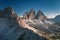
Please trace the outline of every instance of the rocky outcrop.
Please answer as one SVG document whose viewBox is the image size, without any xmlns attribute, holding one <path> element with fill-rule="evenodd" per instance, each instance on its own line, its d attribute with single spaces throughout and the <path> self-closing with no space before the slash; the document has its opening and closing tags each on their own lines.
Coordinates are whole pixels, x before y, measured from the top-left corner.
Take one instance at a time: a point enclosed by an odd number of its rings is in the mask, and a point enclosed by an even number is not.
<svg viewBox="0 0 60 40">
<path fill-rule="evenodd" d="M 55 23 L 59 25 L 60 25 L 60 15 L 57 15 L 54 19 Z"/>
<path fill-rule="evenodd" d="M 25 12 L 23 16 L 23 19 L 35 19 L 42 20 L 47 19 L 47 18 L 40 9 L 39 11 L 38 11 L 36 15 L 35 16 L 35 12 L 32 8 L 29 13 Z"/>
<path fill-rule="evenodd" d="M 14 17 L 12 16 L 17 17 L 17 16 L 14 12 L 13 8 L 9 6 L 7 7 L 2 11 L 0 11 L 2 16 L 1 17 L 5 18 Z"/>
<path fill-rule="evenodd" d="M 36 15 L 35 18 L 40 20 L 44 20 L 46 17 L 41 10 L 39 10 Z"/>
<path fill-rule="evenodd" d="M 35 12 L 32 8 L 29 13 L 29 19 L 33 19 L 35 16 Z"/>
<path fill-rule="evenodd" d="M 7 18 L 9 21 L 11 19 L 12 22 L 12 19 L 16 20 L 18 16 L 16 14 L 14 11 L 15 10 L 11 7 L 10 6 L 6 7 L 4 10 L 0 10 L 0 18 Z"/>
<path fill-rule="evenodd" d="M 25 12 L 23 16 L 23 19 L 28 19 L 29 17 L 28 12 Z"/>
</svg>

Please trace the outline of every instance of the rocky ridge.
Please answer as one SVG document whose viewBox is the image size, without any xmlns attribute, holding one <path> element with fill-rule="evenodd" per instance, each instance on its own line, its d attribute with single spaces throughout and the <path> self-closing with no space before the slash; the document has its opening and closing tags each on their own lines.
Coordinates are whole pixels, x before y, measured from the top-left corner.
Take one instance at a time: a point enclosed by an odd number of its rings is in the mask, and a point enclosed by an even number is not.
<svg viewBox="0 0 60 40">
<path fill-rule="evenodd" d="M 29 12 L 30 13 L 25 13 L 23 16 L 23 18 L 27 19 L 28 16 L 28 19 L 32 19 L 30 20 L 34 19 L 43 20 L 47 19 L 47 18 L 40 9 L 36 14 L 35 16 L 35 12 L 32 8 Z M 25 16 L 25 17 L 24 18 L 24 16 Z"/>
</svg>

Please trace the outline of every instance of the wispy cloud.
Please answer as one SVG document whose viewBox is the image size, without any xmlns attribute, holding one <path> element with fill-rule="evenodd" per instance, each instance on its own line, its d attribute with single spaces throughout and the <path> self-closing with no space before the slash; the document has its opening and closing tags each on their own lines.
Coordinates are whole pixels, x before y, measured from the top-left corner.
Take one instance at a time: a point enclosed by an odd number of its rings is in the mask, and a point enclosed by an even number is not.
<svg viewBox="0 0 60 40">
<path fill-rule="evenodd" d="M 49 18 L 53 18 L 57 16 L 58 15 L 60 15 L 60 13 L 52 13 L 45 15 Z"/>
</svg>

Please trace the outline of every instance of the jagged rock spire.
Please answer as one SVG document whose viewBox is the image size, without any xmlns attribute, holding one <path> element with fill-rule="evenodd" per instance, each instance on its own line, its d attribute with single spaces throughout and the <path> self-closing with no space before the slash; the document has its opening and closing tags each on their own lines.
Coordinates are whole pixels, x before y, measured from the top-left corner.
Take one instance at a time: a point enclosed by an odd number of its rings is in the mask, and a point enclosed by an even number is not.
<svg viewBox="0 0 60 40">
<path fill-rule="evenodd" d="M 36 17 L 39 17 L 40 15 L 44 15 L 42 11 L 40 10 L 39 9 L 36 15 Z"/>
<path fill-rule="evenodd" d="M 39 10 L 36 15 L 35 18 L 38 19 L 42 20 L 46 18 L 46 17 L 41 10 Z"/>
<path fill-rule="evenodd" d="M 32 8 L 29 13 L 29 19 L 33 19 L 35 16 L 35 12 Z"/>
<path fill-rule="evenodd" d="M 4 10 L 0 10 L 0 17 L 5 18 L 13 17 L 17 17 L 16 13 L 15 13 L 13 8 L 10 6 L 6 7 Z"/>
<path fill-rule="evenodd" d="M 23 16 L 24 19 L 28 19 L 29 17 L 28 12 L 25 12 Z"/>
<path fill-rule="evenodd" d="M 39 14 L 40 15 L 44 15 L 42 11 L 40 10 L 38 10 L 37 14 L 38 12 L 37 16 Z"/>
<path fill-rule="evenodd" d="M 5 8 L 4 11 L 6 13 L 10 13 L 10 14 L 14 13 L 14 9 L 10 6 L 9 6 Z"/>
</svg>

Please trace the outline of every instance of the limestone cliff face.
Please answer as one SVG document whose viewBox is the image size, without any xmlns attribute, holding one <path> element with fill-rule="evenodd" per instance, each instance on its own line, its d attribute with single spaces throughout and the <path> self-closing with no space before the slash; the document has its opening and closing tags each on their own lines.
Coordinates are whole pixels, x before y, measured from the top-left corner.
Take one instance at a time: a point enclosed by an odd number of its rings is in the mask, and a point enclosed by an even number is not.
<svg viewBox="0 0 60 40">
<path fill-rule="evenodd" d="M 23 18 L 24 19 L 28 19 L 33 20 L 31 19 L 43 20 L 47 19 L 47 18 L 40 9 L 36 14 L 35 16 L 35 12 L 32 8 L 29 12 L 30 13 L 26 12 L 24 13 Z"/>
<path fill-rule="evenodd" d="M 35 15 L 35 12 L 32 8 L 29 13 L 29 19 L 34 19 Z"/>
<path fill-rule="evenodd" d="M 46 17 L 41 10 L 39 10 L 36 15 L 35 18 L 41 20 L 47 19 L 46 18 Z"/>
<path fill-rule="evenodd" d="M 14 9 L 11 7 L 10 6 L 6 7 L 3 11 L 1 9 L 0 11 L 0 17 L 5 18 L 13 17 L 17 17 L 16 13 L 14 13 Z"/>
<path fill-rule="evenodd" d="M 28 12 L 25 12 L 23 16 L 23 19 L 28 19 L 29 17 Z"/>
</svg>

